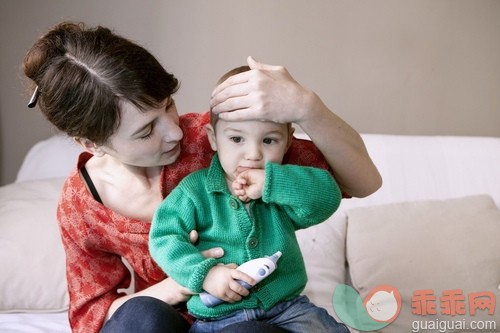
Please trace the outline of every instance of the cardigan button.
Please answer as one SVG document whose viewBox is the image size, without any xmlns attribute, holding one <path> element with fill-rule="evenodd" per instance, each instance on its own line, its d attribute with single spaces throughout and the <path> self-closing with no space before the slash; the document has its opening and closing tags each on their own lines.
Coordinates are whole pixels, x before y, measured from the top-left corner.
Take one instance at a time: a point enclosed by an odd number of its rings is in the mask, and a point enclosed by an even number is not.
<svg viewBox="0 0 500 333">
<path fill-rule="evenodd" d="M 235 198 L 231 198 L 229 202 L 231 208 L 234 209 L 238 209 L 239 205 L 237 200 Z"/>
<path fill-rule="evenodd" d="M 252 249 L 256 247 L 257 247 L 258 243 L 258 239 L 255 237 L 250 237 L 247 242 L 247 246 Z"/>
</svg>

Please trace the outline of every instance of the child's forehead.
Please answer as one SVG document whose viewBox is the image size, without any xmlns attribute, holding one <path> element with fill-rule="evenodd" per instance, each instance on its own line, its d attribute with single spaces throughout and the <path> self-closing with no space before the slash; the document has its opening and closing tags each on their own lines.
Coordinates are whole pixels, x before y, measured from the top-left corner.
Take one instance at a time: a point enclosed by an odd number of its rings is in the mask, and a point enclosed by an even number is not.
<svg viewBox="0 0 500 333">
<path fill-rule="evenodd" d="M 277 132 L 288 133 L 288 125 L 267 121 L 250 120 L 242 121 L 229 121 L 219 120 L 217 124 L 218 128 L 223 130 L 228 131 L 232 130 L 252 134 L 272 132 Z"/>
</svg>

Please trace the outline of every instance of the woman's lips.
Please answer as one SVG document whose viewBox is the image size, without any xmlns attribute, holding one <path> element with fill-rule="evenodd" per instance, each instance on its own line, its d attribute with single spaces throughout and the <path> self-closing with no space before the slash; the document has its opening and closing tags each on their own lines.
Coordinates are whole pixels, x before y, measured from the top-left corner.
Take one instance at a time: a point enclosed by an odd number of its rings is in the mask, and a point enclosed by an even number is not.
<svg viewBox="0 0 500 333">
<path fill-rule="evenodd" d="M 180 143 L 177 143 L 173 148 L 169 150 L 164 152 L 163 154 L 166 155 L 176 155 L 180 148 Z"/>
</svg>

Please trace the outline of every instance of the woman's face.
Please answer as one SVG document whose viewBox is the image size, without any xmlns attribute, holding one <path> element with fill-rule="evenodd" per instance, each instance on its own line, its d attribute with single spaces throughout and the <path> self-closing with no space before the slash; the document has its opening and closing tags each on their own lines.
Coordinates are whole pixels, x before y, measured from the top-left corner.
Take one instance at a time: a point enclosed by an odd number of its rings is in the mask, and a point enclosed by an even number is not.
<svg viewBox="0 0 500 333">
<path fill-rule="evenodd" d="M 160 108 L 142 111 L 132 104 L 127 102 L 122 103 L 120 125 L 116 132 L 109 138 L 108 143 L 101 148 L 107 154 L 112 156 L 124 164 L 143 167 L 150 167 L 166 165 L 170 164 L 176 161 L 180 153 L 180 141 L 183 137 L 183 133 L 179 125 L 179 119 L 174 100 L 170 96 L 162 104 Z"/>
</svg>

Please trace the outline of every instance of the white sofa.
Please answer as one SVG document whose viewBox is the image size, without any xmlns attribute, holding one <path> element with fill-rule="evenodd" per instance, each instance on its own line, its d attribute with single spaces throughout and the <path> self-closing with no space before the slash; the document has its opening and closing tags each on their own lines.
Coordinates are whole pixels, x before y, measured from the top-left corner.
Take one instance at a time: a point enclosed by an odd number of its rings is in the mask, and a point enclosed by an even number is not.
<svg viewBox="0 0 500 333">
<path fill-rule="evenodd" d="M 476 305 L 469 296 L 479 292 L 487 292 L 495 297 L 494 304 L 500 299 L 500 211 L 500 138 L 472 137 L 408 136 L 363 134 L 363 139 L 384 180 L 383 188 L 368 198 L 344 200 L 339 210 L 326 222 L 298 233 L 308 271 L 309 281 L 305 293 L 316 303 L 356 327 L 364 314 L 352 304 L 331 302 L 335 290 L 350 284 L 360 294 L 359 303 L 380 286 L 392 286 L 401 296 L 400 313 L 380 332 L 439 332 L 443 325 L 469 325 L 462 332 L 474 331 L 472 325 L 491 325 L 489 332 L 500 332 L 500 304 L 491 316 L 484 306 L 471 316 L 471 309 Z M 15 183 L 0 187 L 0 253 L 2 272 L 0 276 L 0 332 L 69 332 L 66 316 L 68 303 L 65 281 L 64 255 L 57 228 L 55 209 L 63 179 L 74 165 L 79 149 L 69 139 L 55 136 L 35 145 L 26 156 Z M 437 301 L 426 303 L 436 314 L 421 315 L 412 313 L 412 309 L 418 309 L 415 294 L 428 289 Z M 460 298 L 451 302 L 443 295 L 454 290 Z M 458 311 L 454 316 L 447 310 Z"/>
</svg>

